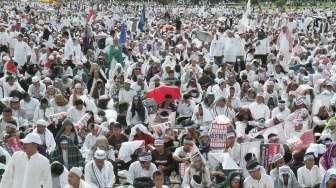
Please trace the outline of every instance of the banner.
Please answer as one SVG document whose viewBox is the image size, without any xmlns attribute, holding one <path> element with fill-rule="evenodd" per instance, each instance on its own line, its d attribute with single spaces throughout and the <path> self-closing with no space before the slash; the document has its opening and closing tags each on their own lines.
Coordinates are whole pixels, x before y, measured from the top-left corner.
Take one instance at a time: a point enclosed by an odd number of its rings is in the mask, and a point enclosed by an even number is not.
<svg viewBox="0 0 336 188">
<path fill-rule="evenodd" d="M 227 126 L 219 124 L 212 124 L 209 130 L 210 142 L 210 147 L 213 148 L 220 149 L 224 149 L 225 147 L 225 143 L 227 136 Z"/>
<path fill-rule="evenodd" d="M 219 115 L 221 116 L 216 116 L 211 125 L 209 128 L 210 143 L 210 147 L 213 149 L 217 149 L 222 150 L 220 149 L 225 149 L 225 144 L 228 130 L 229 130 L 233 129 L 231 125 L 231 120 L 224 115 Z"/>
<path fill-rule="evenodd" d="M 261 154 L 261 159 L 262 157 L 261 164 L 262 166 L 267 167 L 268 167 L 270 163 L 271 163 L 273 158 L 276 154 L 280 153 L 280 144 L 274 143 L 268 143 L 270 144 L 266 144 L 262 145 Z"/>
<path fill-rule="evenodd" d="M 310 144 L 315 142 L 315 139 L 313 129 L 312 129 L 305 131 L 300 137 L 295 140 L 294 141 L 291 148 L 292 151 L 300 151 L 305 149 L 309 147 Z"/>
<path fill-rule="evenodd" d="M 285 134 L 284 127 L 284 123 L 279 123 L 279 124 L 269 127 L 258 132 L 256 132 L 250 131 L 249 135 L 251 138 L 255 138 L 256 136 L 261 135 L 266 139 L 266 142 L 269 140 L 267 139 L 270 134 L 276 134 L 279 138 L 280 142 L 286 141 L 285 140 Z"/>
<path fill-rule="evenodd" d="M 153 125 L 151 126 L 153 131 L 153 134 L 155 138 L 163 138 L 165 134 L 166 130 L 168 130 L 171 126 L 171 122 L 169 122 L 171 121 L 159 124 Z"/>
</svg>

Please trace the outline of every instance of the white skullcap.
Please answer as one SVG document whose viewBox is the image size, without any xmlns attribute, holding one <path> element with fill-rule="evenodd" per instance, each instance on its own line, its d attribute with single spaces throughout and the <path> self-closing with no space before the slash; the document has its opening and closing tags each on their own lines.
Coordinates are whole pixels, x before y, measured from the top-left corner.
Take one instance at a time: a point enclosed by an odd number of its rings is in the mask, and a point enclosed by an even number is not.
<svg viewBox="0 0 336 188">
<path fill-rule="evenodd" d="M 77 167 L 73 167 L 70 169 L 70 173 L 72 173 L 79 177 L 80 179 L 82 177 L 83 173 L 81 168 Z"/>
<path fill-rule="evenodd" d="M 106 159 L 106 152 L 103 150 L 97 149 L 99 150 L 96 150 L 95 154 L 94 152 L 94 158 L 100 160 Z"/>
<path fill-rule="evenodd" d="M 48 123 L 46 123 L 48 122 L 42 119 L 38 119 L 40 120 L 37 120 L 36 125 L 41 125 L 46 127 Z"/>
</svg>

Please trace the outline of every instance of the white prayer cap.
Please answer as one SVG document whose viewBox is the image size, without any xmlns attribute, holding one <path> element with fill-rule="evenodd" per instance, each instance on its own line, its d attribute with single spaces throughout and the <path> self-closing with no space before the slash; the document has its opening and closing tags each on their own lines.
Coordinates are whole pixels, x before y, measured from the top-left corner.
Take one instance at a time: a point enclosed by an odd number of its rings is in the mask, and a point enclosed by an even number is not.
<svg viewBox="0 0 336 188">
<path fill-rule="evenodd" d="M 49 55 L 48 60 L 54 60 L 56 58 L 52 55 Z"/>
<path fill-rule="evenodd" d="M 33 77 L 32 78 L 32 82 L 38 82 L 39 81 L 39 77 L 35 76 Z"/>
<path fill-rule="evenodd" d="M 304 156 L 304 161 L 309 160 L 315 160 L 315 156 L 313 155 L 316 155 L 312 152 L 310 153 L 306 153 Z"/>
<path fill-rule="evenodd" d="M 154 142 L 155 147 L 156 146 L 160 146 L 164 145 L 164 141 L 161 139 L 156 139 Z"/>
<path fill-rule="evenodd" d="M 45 77 L 43 80 L 43 82 L 47 82 L 48 83 L 53 81 L 48 77 Z"/>
<path fill-rule="evenodd" d="M 142 153 L 139 157 L 139 161 L 143 162 L 147 162 L 152 160 L 152 157 L 150 153 L 144 152 L 146 153 Z"/>
<path fill-rule="evenodd" d="M 98 150 L 95 151 L 94 156 L 95 159 L 102 160 L 106 159 L 106 152 L 103 150 L 98 149 Z"/>
<path fill-rule="evenodd" d="M 73 167 L 70 169 L 70 173 L 72 173 L 79 177 L 80 179 L 82 177 L 83 173 L 81 168 L 77 167 Z"/>
<path fill-rule="evenodd" d="M 48 123 L 46 123 L 48 122 L 42 119 L 39 119 L 36 123 L 36 125 L 41 125 L 45 127 L 46 127 Z"/>
<path fill-rule="evenodd" d="M 5 61 L 9 61 L 10 59 L 10 57 L 8 56 L 4 56 L 3 59 Z"/>
<path fill-rule="evenodd" d="M 289 174 L 291 170 L 289 166 L 286 165 L 282 165 L 284 166 L 279 167 L 279 174 L 281 175 L 285 174 Z"/>
<path fill-rule="evenodd" d="M 36 133 L 29 133 L 25 138 L 20 140 L 22 143 L 26 144 L 33 143 L 41 145 L 42 144 L 40 136 Z"/>
</svg>

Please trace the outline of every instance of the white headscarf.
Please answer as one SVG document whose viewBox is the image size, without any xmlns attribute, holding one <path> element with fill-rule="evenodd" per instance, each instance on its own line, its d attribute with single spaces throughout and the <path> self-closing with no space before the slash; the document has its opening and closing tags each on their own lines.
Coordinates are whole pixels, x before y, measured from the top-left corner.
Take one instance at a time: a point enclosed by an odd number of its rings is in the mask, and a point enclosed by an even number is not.
<svg viewBox="0 0 336 188">
<path fill-rule="evenodd" d="M 136 136 L 137 130 L 138 128 L 141 132 L 154 138 L 154 137 L 148 130 L 146 126 L 145 128 L 145 126 L 141 124 L 139 124 L 135 125 L 135 126 L 131 128 L 130 139 L 130 141 L 133 141 L 135 134 Z"/>
</svg>

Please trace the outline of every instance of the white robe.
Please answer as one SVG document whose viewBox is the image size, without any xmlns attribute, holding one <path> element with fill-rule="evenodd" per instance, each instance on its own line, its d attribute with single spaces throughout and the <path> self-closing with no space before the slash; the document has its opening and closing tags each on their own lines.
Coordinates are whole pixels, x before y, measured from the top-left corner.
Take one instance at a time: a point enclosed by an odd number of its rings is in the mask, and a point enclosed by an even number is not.
<svg viewBox="0 0 336 188">
<path fill-rule="evenodd" d="M 300 167 L 297 172 L 297 176 L 299 184 L 303 187 L 312 187 L 317 184 L 320 183 L 321 183 L 321 177 L 320 170 L 318 166 L 314 165 L 311 170 L 307 169 L 306 166 Z"/>
<path fill-rule="evenodd" d="M 56 143 L 53 135 L 46 127 L 45 132 L 45 144 L 47 148 L 48 151 L 53 151 L 55 149 L 56 145 Z M 32 131 L 35 133 L 40 134 L 36 132 L 38 131 L 37 130 L 36 128 Z"/>
<path fill-rule="evenodd" d="M 265 174 L 261 174 L 261 179 L 259 181 L 254 179 L 250 176 L 247 177 L 244 181 L 244 188 L 274 188 L 274 182 L 271 176 Z"/>
<path fill-rule="evenodd" d="M 268 119 L 270 115 L 270 111 L 268 107 L 264 104 L 259 104 L 255 102 L 254 102 L 249 105 L 249 108 L 252 114 L 252 117 L 256 120 L 261 119 L 259 118 L 264 118 L 266 120 Z"/>
<path fill-rule="evenodd" d="M 6 169 L 2 177 L 2 180 L 0 184 L 0 187 L 7 188 L 39 188 L 43 186 L 43 188 L 52 188 L 52 182 L 50 164 L 48 159 L 38 153 L 32 155 L 30 159 L 28 159 L 27 154 L 22 151 L 18 151 L 13 154 L 12 158 L 8 164 L 6 165 Z"/>
<path fill-rule="evenodd" d="M 40 102 L 36 99 L 35 98 L 31 98 L 31 99 L 28 103 L 23 100 L 20 101 L 20 106 L 24 113 L 24 117 L 23 118 L 28 120 L 31 121 L 33 120 L 35 110 L 39 107 Z"/>
<path fill-rule="evenodd" d="M 80 183 L 79 188 L 97 188 L 93 186 L 92 186 L 83 180 L 80 180 Z M 65 186 L 65 188 L 73 188 L 73 186 L 72 186 L 68 184 L 68 185 Z"/>
<path fill-rule="evenodd" d="M 115 177 L 112 163 L 108 161 L 105 160 L 105 162 L 104 167 L 100 170 L 96 167 L 95 163 L 93 160 L 91 161 L 85 165 L 85 179 L 90 185 L 94 186 L 99 187 L 98 182 L 97 184 L 97 179 L 95 176 L 95 172 L 97 172 L 97 177 L 98 175 L 101 180 L 102 178 L 102 183 L 104 183 L 103 187 L 113 187 L 113 186 L 115 182 Z M 97 171 L 94 171 L 92 167 L 94 166 L 94 168 L 97 168 Z"/>
<path fill-rule="evenodd" d="M 152 177 L 153 174 L 156 170 L 157 172 L 157 167 L 152 163 L 150 164 L 150 168 L 147 170 L 142 168 L 140 162 L 138 161 L 136 161 L 132 163 L 129 168 L 128 181 L 129 183 L 133 184 L 134 179 L 140 177 Z"/>
<path fill-rule="evenodd" d="M 28 50 L 28 46 L 27 43 L 26 43 L 22 41 L 20 43 L 18 40 L 14 47 L 14 59 L 18 64 L 18 65 L 22 67 L 27 61 Z"/>
</svg>

